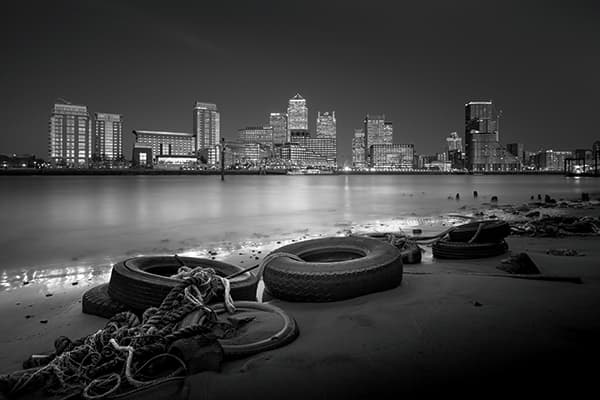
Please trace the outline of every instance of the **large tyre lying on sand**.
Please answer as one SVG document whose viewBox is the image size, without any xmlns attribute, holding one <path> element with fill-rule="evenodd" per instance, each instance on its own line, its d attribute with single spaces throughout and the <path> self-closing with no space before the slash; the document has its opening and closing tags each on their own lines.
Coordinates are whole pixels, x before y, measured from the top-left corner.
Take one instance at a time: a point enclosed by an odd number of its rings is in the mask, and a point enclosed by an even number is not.
<svg viewBox="0 0 600 400">
<path fill-rule="evenodd" d="M 230 315 L 222 304 L 211 306 L 218 318 L 226 320 L 230 318 L 239 319 L 250 319 L 250 321 L 243 324 L 232 338 L 218 340 L 223 350 L 225 359 L 235 359 L 245 357 L 284 346 L 296 339 L 299 333 L 296 321 L 283 310 L 273 305 L 248 301 L 235 302 L 236 312 Z M 184 327 L 197 324 L 201 321 L 204 315 L 203 311 L 198 311 L 187 315 L 178 327 Z"/>
<path fill-rule="evenodd" d="M 432 245 L 433 255 L 434 257 L 442 259 L 471 259 L 491 257 L 500 255 L 506 252 L 509 246 L 503 241 L 495 243 L 473 243 L 455 242 L 444 240 L 439 240 Z"/>
<path fill-rule="evenodd" d="M 474 241 L 476 243 L 496 243 L 501 241 L 510 234 L 510 227 L 508 223 L 504 221 L 489 220 L 487 221 L 483 221 L 473 222 L 457 226 L 449 232 L 450 241 L 457 242 L 467 242 L 471 240 L 479 228 L 479 224 L 483 223 L 481 230 Z"/>
<path fill-rule="evenodd" d="M 299 257 L 301 261 L 286 257 L 275 258 L 265 267 L 263 275 L 265 286 L 274 297 L 290 301 L 311 302 L 322 302 L 342 300 L 396 287 L 401 283 L 403 270 L 401 252 L 392 245 L 373 238 L 351 236 L 308 240 L 281 247 L 272 253 L 289 253 Z"/>
<path fill-rule="evenodd" d="M 135 311 L 142 311 L 151 306 L 159 306 L 168 293 L 183 281 L 178 279 L 170 278 L 170 276 L 176 274 L 179 267 L 177 260 L 170 256 L 149 256 L 129 259 L 114 265 L 112 272 L 108 289 L 108 293 L 112 299 L 124 304 Z M 234 300 L 255 300 L 257 278 L 248 272 L 231 280 L 231 294 Z M 192 268 L 197 267 L 213 268 L 219 276 L 227 276 L 242 271 L 240 267 L 213 260 L 188 257 L 179 257 L 185 265 Z M 216 302 L 222 300 L 222 297 L 212 300 Z"/>
<path fill-rule="evenodd" d="M 110 318 L 120 312 L 128 310 L 129 308 L 123 304 L 111 298 L 108 293 L 108 284 L 105 283 L 92 288 L 85 292 L 82 298 L 82 311 L 83 313 L 95 315 L 106 318 Z"/>
</svg>

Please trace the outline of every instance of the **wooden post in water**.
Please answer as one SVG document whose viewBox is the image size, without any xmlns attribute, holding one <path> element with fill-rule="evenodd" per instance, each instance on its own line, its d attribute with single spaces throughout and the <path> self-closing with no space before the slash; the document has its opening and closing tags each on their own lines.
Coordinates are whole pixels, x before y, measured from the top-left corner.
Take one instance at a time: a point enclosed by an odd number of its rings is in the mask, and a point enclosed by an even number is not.
<svg viewBox="0 0 600 400">
<path fill-rule="evenodd" d="M 221 139 L 221 180 L 224 181 L 224 168 L 225 162 L 224 158 L 225 152 L 225 139 L 223 136 Z"/>
</svg>

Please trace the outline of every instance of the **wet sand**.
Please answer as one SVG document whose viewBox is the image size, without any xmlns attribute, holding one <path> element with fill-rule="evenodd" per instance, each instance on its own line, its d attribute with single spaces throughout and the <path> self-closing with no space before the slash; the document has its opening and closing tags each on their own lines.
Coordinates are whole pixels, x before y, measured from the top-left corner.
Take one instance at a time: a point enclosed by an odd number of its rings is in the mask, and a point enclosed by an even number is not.
<svg viewBox="0 0 600 400">
<path fill-rule="evenodd" d="M 340 302 L 319 304 L 289 303 L 277 300 L 271 302 L 290 313 L 298 322 L 301 334 L 296 341 L 283 348 L 263 353 L 247 359 L 226 363 L 221 374 L 205 373 L 187 378 L 184 391 L 191 398 L 223 399 L 232 398 L 361 398 L 377 396 L 390 398 L 409 393 L 449 393 L 479 396 L 482 392 L 515 394 L 518 386 L 533 394 L 564 392 L 573 395 L 582 394 L 594 381 L 584 362 L 600 356 L 600 237 L 547 238 L 512 236 L 506 239 L 512 253 L 527 251 L 543 274 L 582 277 L 583 284 L 523 280 L 475 275 L 481 273 L 502 273 L 496 268 L 506 255 L 482 260 L 444 261 L 432 259 L 430 247 L 425 247 L 424 264 L 406 265 L 402 286 L 395 289 Z M 106 319 L 82 314 L 80 299 L 84 291 L 108 279 L 108 274 L 71 271 L 70 275 L 36 279 L 0 293 L 0 319 L 2 323 L 2 337 L 0 341 L 0 374 L 20 369 L 22 361 L 32 354 L 50 350 L 56 337 L 62 335 L 74 338 L 91 333 L 104 326 Z M 228 256 L 227 261 L 245 267 L 259 262 L 270 249 L 256 246 Z M 585 255 L 578 257 L 554 256 L 545 253 L 551 248 L 571 248 Z M 374 231 L 390 227 L 373 225 L 358 228 Z M 489 208 L 485 213 L 499 213 L 498 208 Z"/>
</svg>

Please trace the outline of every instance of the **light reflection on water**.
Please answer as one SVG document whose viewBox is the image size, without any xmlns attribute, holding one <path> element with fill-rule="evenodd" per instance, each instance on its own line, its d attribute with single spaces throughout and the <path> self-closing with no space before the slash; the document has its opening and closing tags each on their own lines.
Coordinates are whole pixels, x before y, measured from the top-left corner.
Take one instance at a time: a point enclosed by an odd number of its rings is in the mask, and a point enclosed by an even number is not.
<svg viewBox="0 0 600 400">
<path fill-rule="evenodd" d="M 11 286 L 13 281 L 34 278 L 27 273 L 47 274 L 47 280 L 68 270 L 70 277 L 90 272 L 76 272 L 81 268 L 107 272 L 111 263 L 142 254 L 184 254 L 205 256 L 207 250 L 218 249 L 218 258 L 225 258 L 239 250 L 252 246 L 275 246 L 277 240 L 284 244 L 294 239 L 343 234 L 349 230 L 406 229 L 437 224 L 426 218 L 453 213 L 465 213 L 496 195 L 504 202 L 525 203 L 533 195 L 548 194 L 556 198 L 578 198 L 581 192 L 598 193 L 594 178 L 568 179 L 558 176 L 397 176 L 227 176 L 223 183 L 218 176 L 142 176 L 0 177 L 0 255 L 1 287 Z M 461 193 L 461 201 L 454 201 L 455 193 Z M 479 192 L 477 200 L 472 197 L 473 189 Z"/>
</svg>

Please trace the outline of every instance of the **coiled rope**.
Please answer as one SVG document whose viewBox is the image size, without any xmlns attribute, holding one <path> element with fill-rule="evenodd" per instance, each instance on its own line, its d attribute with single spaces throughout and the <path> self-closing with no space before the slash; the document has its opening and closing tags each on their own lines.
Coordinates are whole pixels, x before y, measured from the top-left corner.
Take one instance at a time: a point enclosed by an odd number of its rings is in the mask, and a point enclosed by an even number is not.
<svg viewBox="0 0 600 400">
<path fill-rule="evenodd" d="M 142 370 L 159 358 L 165 357 L 174 359 L 180 365 L 169 377 L 185 372 L 185 363 L 174 355 L 168 353 L 171 344 L 180 339 L 195 337 L 207 343 L 229 337 L 236 332 L 231 322 L 218 321 L 214 312 L 206 305 L 214 295 L 223 291 L 226 309 L 232 313 L 235 309 L 228 280 L 217 275 L 213 269 L 181 267 L 176 275 L 183 282 L 171 290 L 159 307 L 151 307 L 144 311 L 141 322 L 137 315 L 127 311 L 113 316 L 103 328 L 94 333 L 74 341 L 60 336 L 55 342 L 55 351 L 41 362 L 46 364 L 35 368 L 0 376 L 0 392 L 10 396 L 22 395 L 40 389 L 50 394 L 69 395 L 79 394 L 85 399 L 97 400 L 142 386 L 154 384 L 166 377 L 144 380 L 139 377 Z M 186 315 L 197 310 L 203 311 L 204 316 L 199 324 L 182 328 L 177 327 Z"/>
</svg>

